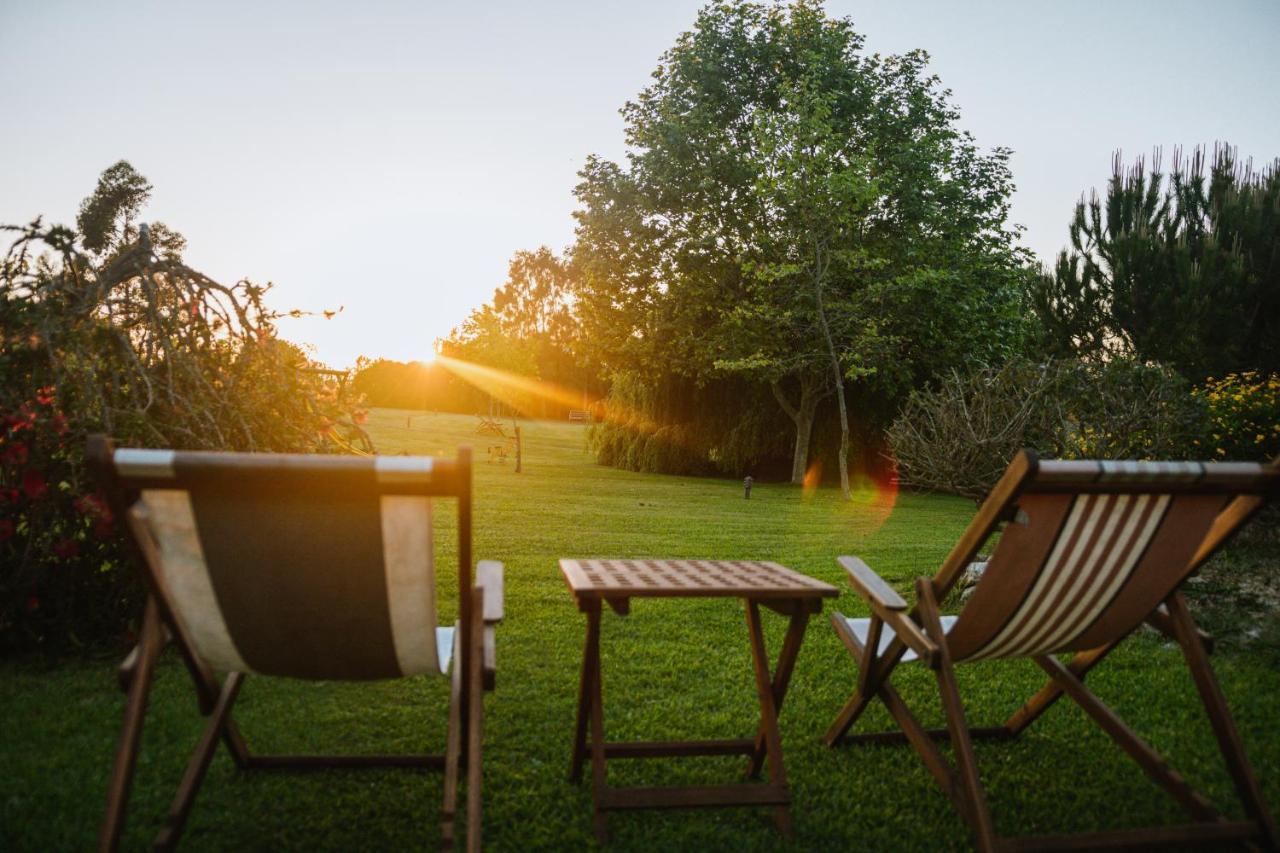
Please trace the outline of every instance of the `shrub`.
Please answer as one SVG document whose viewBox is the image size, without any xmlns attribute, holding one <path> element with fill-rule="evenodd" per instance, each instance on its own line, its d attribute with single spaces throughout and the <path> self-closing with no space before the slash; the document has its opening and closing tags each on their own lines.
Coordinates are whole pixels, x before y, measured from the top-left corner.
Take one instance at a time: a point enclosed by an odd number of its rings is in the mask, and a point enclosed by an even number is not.
<svg viewBox="0 0 1280 853">
<path fill-rule="evenodd" d="M 706 473 L 708 466 L 706 461 L 691 444 L 692 438 L 688 430 L 675 426 L 666 426 L 659 429 L 646 439 L 641 457 L 641 470 L 646 472 L 679 475 L 696 475 Z"/>
<path fill-rule="evenodd" d="M 914 392 L 887 434 L 902 483 L 979 498 L 986 494 L 1018 450 L 1026 446 L 1049 458 L 1164 459 L 1197 456 L 1195 441 L 1206 432 L 1206 411 L 1185 380 L 1167 368 L 1122 360 L 1103 363 L 1053 362 L 1038 365 L 1015 361 L 999 369 L 984 368 L 965 376 L 954 373 L 936 387 Z"/>
<path fill-rule="evenodd" d="M 1032 444 L 1046 454 L 1062 458 L 1115 459 L 1183 459 L 1203 456 L 1195 442 L 1206 433 L 1207 421 L 1204 407 L 1193 395 L 1193 389 L 1183 377 L 1168 367 L 1145 364 L 1124 358 L 1103 363 L 1069 363 L 1061 370 L 1058 384 L 1050 390 L 1047 409 L 1051 413 L 1042 444 Z"/>
<path fill-rule="evenodd" d="M 103 496 L 85 477 L 75 430 L 59 405 L 53 387 L 43 387 L 5 415 L 0 433 L 0 564 L 0 639 L 5 647 L 41 641 L 51 625 L 56 626 L 62 641 L 77 645 L 120 628 L 119 616 L 139 601 L 136 584 L 116 570 L 119 560 L 115 538 L 116 522 Z"/>
<path fill-rule="evenodd" d="M 1266 461 L 1280 457 L 1280 374 L 1263 375 L 1253 370 L 1207 381 L 1193 393 L 1207 408 L 1208 425 L 1206 435 L 1195 443 L 1204 455 L 1222 459 Z"/>
<path fill-rule="evenodd" d="M 82 456 L 87 434 L 102 431 L 132 445 L 198 449 L 300 451 L 328 449 L 325 437 L 347 405 L 336 388 L 299 369 L 310 364 L 301 350 L 274 337 L 274 314 L 261 302 L 266 289 L 245 281 L 226 287 L 185 266 L 180 259 L 181 238 L 159 225 L 150 230 L 125 226 L 107 234 L 111 211 L 99 194 L 86 201 L 94 228 L 89 240 L 65 227 L 46 228 L 38 221 L 22 228 L 0 267 L 0 598 L 0 649 L 38 646 L 58 648 L 121 635 L 140 608 L 134 572 L 126 569 L 110 513 L 87 473 Z"/>
</svg>

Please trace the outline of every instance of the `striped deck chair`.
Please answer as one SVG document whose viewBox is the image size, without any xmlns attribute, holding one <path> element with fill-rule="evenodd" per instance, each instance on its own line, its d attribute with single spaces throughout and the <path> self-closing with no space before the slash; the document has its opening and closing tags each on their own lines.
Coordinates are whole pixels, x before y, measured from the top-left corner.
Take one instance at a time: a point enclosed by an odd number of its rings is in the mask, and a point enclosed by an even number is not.
<svg viewBox="0 0 1280 853">
<path fill-rule="evenodd" d="M 89 439 L 88 458 L 119 518 L 127 520 L 128 544 L 141 568 L 149 595 L 137 645 L 120 669 L 121 685 L 129 696 L 109 786 L 108 806 L 99 837 L 100 850 L 117 848 L 157 656 L 166 642 L 173 640 L 195 684 L 198 705 L 209 720 L 154 845 L 169 850 L 176 842 L 219 741 L 241 769 L 388 766 L 443 768 L 442 842 L 452 848 L 460 766 L 467 771 L 467 849 L 480 850 L 482 689 L 492 689 L 494 677 L 494 626 L 502 617 L 502 564 L 484 560 L 471 571 L 471 453 L 462 447 L 457 458 L 315 456 L 118 449 L 103 436 Z M 366 680 L 432 675 L 451 677 L 446 751 L 435 755 L 266 755 L 250 753 L 230 713 L 239 691 L 248 673 L 301 679 Z M 438 628 L 432 520 L 432 498 L 458 500 L 458 623 Z"/>
<path fill-rule="evenodd" d="M 1268 500 L 1280 493 L 1280 467 L 1248 463 L 1042 461 L 1025 450 L 1012 462 L 934 578 L 918 579 L 914 609 L 855 556 L 837 558 L 873 615 L 856 620 L 834 613 L 833 626 L 859 665 L 856 689 L 825 735 L 828 746 L 843 741 L 911 742 L 970 828 L 980 850 L 1249 843 L 1276 850 L 1278 835 L 1205 652 L 1207 639 L 1195 626 L 1180 590 L 1181 584 Z M 998 838 L 975 764 L 971 738 L 1016 736 L 1063 695 L 1070 697 L 1159 785 L 1192 815 L 1193 824 L 1056 837 Z M 1082 683 L 1086 674 L 1144 621 L 1180 645 L 1248 819 L 1229 822 Z M 1000 727 L 968 727 L 952 668 L 965 662 L 1030 658 L 1050 676 L 1048 684 Z M 918 660 L 934 670 L 948 724 L 944 730 L 925 730 L 889 682 L 896 665 Z M 957 616 L 941 616 L 938 606 L 1002 522 L 1005 527 L 974 590 Z M 900 726 L 899 731 L 849 735 L 850 729 L 874 697 L 880 699 Z M 933 741 L 950 739 L 957 764 L 953 769 Z M 1066 664 L 1054 655 L 1074 652 Z"/>
</svg>

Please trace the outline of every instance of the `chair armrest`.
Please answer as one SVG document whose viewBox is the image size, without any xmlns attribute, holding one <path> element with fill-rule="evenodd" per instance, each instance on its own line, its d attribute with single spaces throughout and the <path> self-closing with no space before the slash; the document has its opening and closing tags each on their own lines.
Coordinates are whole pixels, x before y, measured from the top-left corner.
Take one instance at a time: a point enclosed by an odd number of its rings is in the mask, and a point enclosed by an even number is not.
<svg viewBox="0 0 1280 853">
<path fill-rule="evenodd" d="M 937 646 L 905 612 L 908 608 L 906 601 L 863 561 L 853 556 L 841 556 L 836 559 L 846 571 L 851 585 L 868 604 L 873 613 L 883 621 L 907 647 L 911 648 L 924 663 L 931 668 L 936 668 L 939 652 Z"/>
<path fill-rule="evenodd" d="M 889 611 L 904 611 L 908 608 L 906 601 L 863 561 L 854 556 L 841 556 L 837 558 L 839 564 L 846 570 L 850 583 L 861 596 L 869 602 Z"/>
<path fill-rule="evenodd" d="M 475 578 L 475 586 L 484 588 L 483 619 L 485 623 L 493 623 L 501 621 L 504 617 L 504 566 L 500 561 L 482 560 L 477 563 Z"/>
</svg>

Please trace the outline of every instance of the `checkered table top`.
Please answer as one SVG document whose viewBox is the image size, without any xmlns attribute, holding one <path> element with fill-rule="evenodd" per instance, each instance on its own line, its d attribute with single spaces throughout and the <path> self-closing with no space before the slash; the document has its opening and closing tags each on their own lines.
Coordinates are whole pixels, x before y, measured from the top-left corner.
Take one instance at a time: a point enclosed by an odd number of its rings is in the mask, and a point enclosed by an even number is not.
<svg viewBox="0 0 1280 853">
<path fill-rule="evenodd" d="M 580 598 L 669 597 L 736 597 L 802 599 L 835 597 L 840 593 L 837 588 L 774 562 L 743 560 L 633 559 L 566 559 L 560 559 L 560 568 L 574 596 Z"/>
</svg>

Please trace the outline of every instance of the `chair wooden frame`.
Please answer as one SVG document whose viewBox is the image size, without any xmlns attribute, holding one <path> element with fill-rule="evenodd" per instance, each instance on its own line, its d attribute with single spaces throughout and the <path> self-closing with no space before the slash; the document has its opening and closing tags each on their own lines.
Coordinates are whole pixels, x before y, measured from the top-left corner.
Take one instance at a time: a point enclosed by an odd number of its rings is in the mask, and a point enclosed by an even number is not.
<svg viewBox="0 0 1280 853">
<path fill-rule="evenodd" d="M 127 694 L 126 708 L 108 786 L 107 807 L 97 842 L 100 852 L 119 849 L 136 758 L 159 655 L 168 643 L 175 644 L 194 686 L 198 708 L 208 720 L 183 775 L 164 824 L 153 841 L 155 849 L 170 850 L 176 846 L 219 742 L 224 743 L 237 767 L 245 770 L 392 767 L 439 769 L 445 773 L 441 821 L 441 848 L 454 849 L 460 772 L 467 771 L 466 850 L 481 850 L 481 742 L 483 719 L 483 692 L 494 688 L 496 670 L 494 629 L 503 616 L 503 568 L 497 561 L 479 561 L 472 584 L 471 558 L 471 448 L 460 447 L 457 459 L 434 459 L 432 483 L 414 488 L 417 493 L 458 499 L 459 614 L 453 651 L 445 753 L 365 755 L 272 755 L 251 753 L 231 714 L 246 674 L 232 671 L 222 680 L 199 655 L 158 578 L 159 555 L 139 499 L 144 487 L 173 487 L 171 482 L 152 482 L 144 477 L 121 475 L 113 464 L 115 445 L 105 436 L 90 436 L 87 457 L 117 517 L 127 521 L 126 547 L 141 573 L 148 596 L 136 645 L 117 670 L 119 685 Z M 369 461 L 345 457 L 275 457 L 307 469 L 307 476 L 353 477 Z M 227 472 L 212 466 L 195 477 L 227 477 Z"/>
<path fill-rule="evenodd" d="M 833 627 L 859 666 L 856 688 L 823 737 L 830 747 L 845 741 L 864 743 L 911 743 L 970 829 L 979 850 L 1075 849 L 1157 847 L 1174 844 L 1197 845 L 1252 844 L 1271 851 L 1280 848 L 1280 839 L 1209 661 L 1210 640 L 1196 625 L 1180 591 L 1181 583 L 1230 538 L 1268 499 L 1280 492 L 1280 467 L 1253 466 L 1259 476 L 1250 479 L 1240 466 L 1219 465 L 1226 473 L 1217 480 L 1210 476 L 1188 489 L 1234 495 L 1216 517 L 1176 586 L 1143 621 L 1173 640 L 1181 649 L 1247 819 L 1230 822 L 1083 683 L 1086 674 L 1129 636 L 1129 631 L 1095 648 L 1077 651 L 1066 664 L 1050 653 L 1030 657 L 1049 677 L 1048 684 L 998 727 L 973 727 L 968 724 L 955 677 L 950 644 L 938 606 L 997 527 L 1018 514 L 1018 497 L 1026 490 L 1092 493 L 1108 492 L 1106 485 L 1089 481 L 1087 466 L 1099 463 L 1040 462 L 1027 450 L 1016 456 L 934 578 L 918 578 L 914 609 L 860 559 L 839 557 L 851 584 L 872 611 L 865 636 L 858 636 L 839 612 L 832 615 Z M 978 772 L 972 740 L 1015 738 L 1063 696 L 1070 698 L 1153 780 L 1190 814 L 1194 822 L 1180 825 L 1059 836 L 999 837 Z M 934 672 L 947 724 L 945 729 L 925 729 L 890 682 L 893 671 L 909 652 Z M 880 700 L 900 727 L 897 731 L 849 734 L 852 727 L 874 698 Z M 949 763 L 936 744 L 939 739 L 951 742 L 956 765 Z M 894 639 L 881 650 L 884 627 L 893 631 Z M 1233 489 L 1248 479 L 1247 489 Z"/>
</svg>

